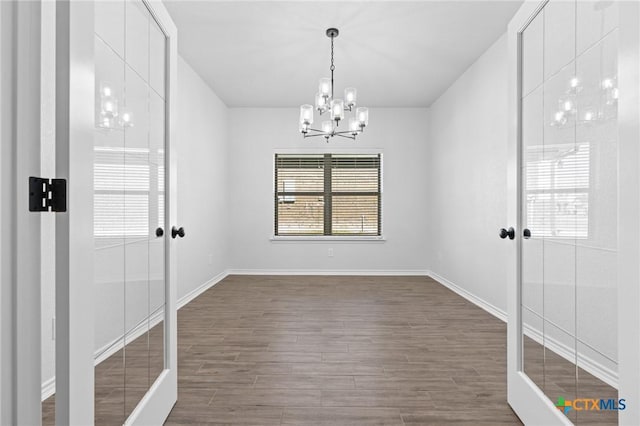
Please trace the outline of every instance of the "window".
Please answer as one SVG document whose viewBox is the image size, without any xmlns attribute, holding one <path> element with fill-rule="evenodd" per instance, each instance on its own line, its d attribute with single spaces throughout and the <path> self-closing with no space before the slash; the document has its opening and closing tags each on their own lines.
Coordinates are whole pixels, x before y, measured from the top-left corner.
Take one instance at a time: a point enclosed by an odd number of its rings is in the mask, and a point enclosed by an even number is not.
<svg viewBox="0 0 640 426">
<path fill-rule="evenodd" d="M 157 162 L 150 161 L 148 148 L 94 147 L 94 236 L 100 238 L 145 237 L 152 234 L 154 228 L 164 226 L 164 158 L 162 150 L 157 153 Z"/>
<path fill-rule="evenodd" d="M 526 191 L 526 218 L 528 227 L 535 231 L 535 236 L 562 239 L 585 239 L 589 237 L 589 190 L 590 168 L 590 143 L 580 143 L 578 144 L 563 144 L 528 147 L 526 154 L 526 173 L 525 177 Z"/>
<path fill-rule="evenodd" d="M 358 155 L 328 154 L 297 155 L 275 154 L 275 236 L 381 236 L 381 154 Z"/>
</svg>

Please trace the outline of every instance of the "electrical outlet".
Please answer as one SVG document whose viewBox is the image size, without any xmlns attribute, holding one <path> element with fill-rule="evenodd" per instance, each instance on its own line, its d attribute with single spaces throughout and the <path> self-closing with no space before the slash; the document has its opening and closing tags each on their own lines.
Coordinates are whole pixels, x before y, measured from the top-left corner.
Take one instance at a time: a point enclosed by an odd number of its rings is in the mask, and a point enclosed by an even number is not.
<svg viewBox="0 0 640 426">
<path fill-rule="evenodd" d="M 213 254 L 209 254 L 208 259 L 208 264 L 211 265 L 213 264 L 213 260 L 214 258 Z"/>
<path fill-rule="evenodd" d="M 333 249 L 334 248 L 329 248 L 328 251 L 328 257 L 332 257 L 334 256 Z"/>
</svg>

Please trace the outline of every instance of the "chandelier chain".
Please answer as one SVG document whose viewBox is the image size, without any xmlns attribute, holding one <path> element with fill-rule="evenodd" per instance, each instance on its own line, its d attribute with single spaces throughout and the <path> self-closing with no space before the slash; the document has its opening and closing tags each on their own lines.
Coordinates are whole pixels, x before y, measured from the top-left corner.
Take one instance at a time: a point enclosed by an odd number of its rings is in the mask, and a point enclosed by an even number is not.
<svg viewBox="0 0 640 426">
<path fill-rule="evenodd" d="M 330 68 L 331 72 L 331 91 L 332 99 L 334 96 L 334 88 L 333 90 L 334 82 L 334 72 L 335 68 L 334 61 L 334 36 L 331 36 L 331 64 Z"/>
<path fill-rule="evenodd" d="M 334 63 L 334 37 L 331 37 L 331 63 L 330 70 L 333 71 L 334 71 L 335 68 Z"/>
</svg>

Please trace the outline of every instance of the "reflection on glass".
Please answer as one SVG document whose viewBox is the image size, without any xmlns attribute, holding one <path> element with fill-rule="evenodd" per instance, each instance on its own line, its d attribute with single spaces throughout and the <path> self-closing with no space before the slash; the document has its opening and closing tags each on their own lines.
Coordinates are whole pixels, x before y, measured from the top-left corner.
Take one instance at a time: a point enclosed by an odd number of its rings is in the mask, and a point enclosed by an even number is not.
<svg viewBox="0 0 640 426">
<path fill-rule="evenodd" d="M 165 60 L 165 37 L 141 1 L 112 2 L 112 7 L 96 7 L 96 133 L 94 151 L 94 217 L 96 312 L 95 424 L 123 424 L 164 368 L 165 245 L 165 175 L 164 160 L 165 128 L 164 72 Z M 126 61 L 120 53 L 125 45 Z"/>
<path fill-rule="evenodd" d="M 589 188 L 590 166 L 590 144 L 586 142 L 579 144 L 573 144 L 528 146 L 525 153 L 526 171 L 525 179 L 526 197 L 526 222 L 536 237 L 548 237 L 560 239 L 588 239 L 589 227 Z"/>
<path fill-rule="evenodd" d="M 617 105 L 619 94 L 617 76 L 617 32 L 610 2 L 562 2 L 551 0 L 525 31 L 525 48 L 523 52 L 524 82 L 522 105 L 522 222 L 532 235 L 522 243 L 522 278 L 523 363 L 525 372 L 555 404 L 562 405 L 576 398 L 616 399 L 617 361 L 617 326 L 617 204 L 618 194 Z M 568 409 L 564 412 L 574 424 L 617 424 L 617 411 L 581 411 Z M 540 72 L 540 56 L 544 56 L 544 73 Z M 572 22 L 575 13 L 575 25 L 562 27 L 562 22 Z M 538 84 L 533 84 L 532 76 L 541 76 Z"/>
</svg>

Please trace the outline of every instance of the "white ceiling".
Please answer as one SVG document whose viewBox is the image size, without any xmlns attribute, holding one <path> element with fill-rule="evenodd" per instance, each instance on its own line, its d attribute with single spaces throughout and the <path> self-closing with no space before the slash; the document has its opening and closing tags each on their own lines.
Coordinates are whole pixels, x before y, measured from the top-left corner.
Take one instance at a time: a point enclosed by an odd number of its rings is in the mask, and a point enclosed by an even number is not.
<svg viewBox="0 0 640 426">
<path fill-rule="evenodd" d="M 330 43 L 324 29 L 334 26 L 341 32 L 335 43 L 335 65 L 336 97 L 346 87 L 352 86 L 358 88 L 358 105 L 375 107 L 427 107 L 468 68 L 506 29 L 508 22 L 522 1 L 340 1 L 206 1 L 164 0 L 178 28 L 179 51 L 229 107 L 290 107 L 313 102 L 319 77 L 329 77 Z"/>
</svg>

